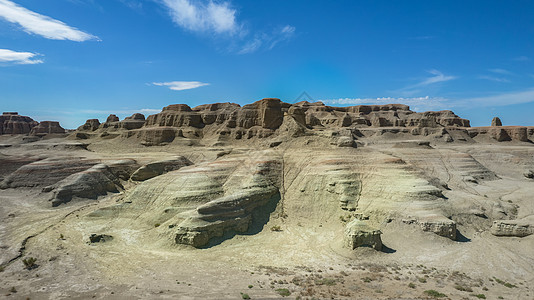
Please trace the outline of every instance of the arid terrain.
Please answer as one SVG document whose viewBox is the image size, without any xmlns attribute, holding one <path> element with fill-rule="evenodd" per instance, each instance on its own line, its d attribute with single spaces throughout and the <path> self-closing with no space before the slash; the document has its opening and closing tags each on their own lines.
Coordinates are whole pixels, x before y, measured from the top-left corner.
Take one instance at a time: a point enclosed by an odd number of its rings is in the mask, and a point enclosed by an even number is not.
<svg viewBox="0 0 534 300">
<path fill-rule="evenodd" d="M 0 297 L 8 299 L 465 299 L 534 299 L 534 127 L 503 126 L 497 117 L 485 127 L 470 127 L 469 122 L 450 111 L 416 112 L 401 104 L 336 107 L 306 102 L 291 104 L 270 97 L 242 107 L 231 103 L 208 104 L 192 108 L 184 104 L 169 105 L 155 115 L 136 114 L 121 121 L 113 114 L 103 123 L 93 118 L 75 130 L 65 130 L 56 122 L 39 122 L 15 113 L 4 113 L 0 118 Z"/>
</svg>

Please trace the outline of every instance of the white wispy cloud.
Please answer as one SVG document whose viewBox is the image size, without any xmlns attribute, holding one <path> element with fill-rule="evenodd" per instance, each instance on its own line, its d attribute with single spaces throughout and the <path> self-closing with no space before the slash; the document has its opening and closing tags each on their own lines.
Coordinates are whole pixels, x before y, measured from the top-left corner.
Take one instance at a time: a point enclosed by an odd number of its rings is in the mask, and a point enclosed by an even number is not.
<svg viewBox="0 0 534 300">
<path fill-rule="evenodd" d="M 498 106 L 503 106 L 519 104 L 534 102 L 534 88 L 524 90 L 501 93 L 487 96 L 463 99 L 455 101 L 454 104 L 456 106 L 481 106 L 485 107 Z"/>
<path fill-rule="evenodd" d="M 238 54 L 247 54 L 255 52 L 263 47 L 268 50 L 272 49 L 279 43 L 288 40 L 292 38 L 295 32 L 295 26 L 287 25 L 282 28 L 274 31 L 270 34 L 260 33 L 256 34 L 253 39 L 245 43 L 242 47 L 238 52 Z"/>
<path fill-rule="evenodd" d="M 245 22 L 240 22 L 237 18 L 239 12 L 233 7 L 229 1 L 197 0 L 156 0 L 167 9 L 174 23 L 185 30 L 201 34 L 208 34 L 212 37 L 224 40 L 229 43 L 228 48 L 230 52 L 234 52 L 238 54 L 248 54 L 253 53 L 261 49 L 270 50 L 280 43 L 291 39 L 294 35 L 295 31 L 295 27 L 288 25 L 272 30 L 252 31 L 246 28 Z"/>
<path fill-rule="evenodd" d="M 494 73 L 504 75 L 513 75 L 513 73 L 507 70 L 498 68 L 493 68 L 495 69 L 488 69 L 488 71 Z"/>
<path fill-rule="evenodd" d="M 489 76 L 485 75 L 478 76 L 479 79 L 482 79 L 491 81 L 507 83 L 512 82 L 509 79 L 502 77 Z"/>
<path fill-rule="evenodd" d="M 457 76 L 447 75 L 443 74 L 442 72 L 435 69 L 427 71 L 431 76 L 425 78 L 416 83 L 391 92 L 399 94 L 403 96 L 411 96 L 420 93 L 424 92 L 430 86 L 434 85 L 438 83 L 450 81 L 458 78 Z"/>
<path fill-rule="evenodd" d="M 94 40 L 100 40 L 96 36 L 83 32 L 60 21 L 37 13 L 27 9 L 9 0 L 0 0 L 0 17 L 9 22 L 17 24 L 27 33 L 40 35 L 48 39 L 61 40 L 81 41 Z"/>
<path fill-rule="evenodd" d="M 212 1 L 204 2 L 185 0 L 162 0 L 162 2 L 168 9 L 174 22 L 181 27 L 194 32 L 211 32 L 219 34 L 223 33 L 234 34 L 242 27 L 236 22 L 236 10 L 232 8 L 228 2 L 224 2 L 216 3 Z"/>
<path fill-rule="evenodd" d="M 526 61 L 530 61 L 531 59 L 530 57 L 526 56 L 520 56 L 513 58 L 513 60 L 518 61 L 524 62 Z"/>
<path fill-rule="evenodd" d="M 448 107 L 447 99 L 439 97 L 434 97 L 427 96 L 423 97 L 388 97 L 366 98 L 345 98 L 333 99 L 317 100 L 329 105 L 340 105 L 344 106 L 351 105 L 366 105 L 381 104 L 379 105 L 388 104 L 402 104 L 409 105 L 412 110 L 417 111 L 437 110 L 449 108 Z"/>
<path fill-rule="evenodd" d="M 77 111 L 73 112 L 73 111 L 64 112 L 64 113 L 69 114 L 75 113 L 96 114 L 104 115 L 115 114 L 120 114 L 124 115 L 137 113 L 141 113 L 147 115 L 161 112 L 161 109 L 143 108 L 139 109 L 120 109 L 116 110 L 110 109 L 104 110 L 84 109 Z"/>
<path fill-rule="evenodd" d="M 534 102 L 534 88 L 529 89 L 500 93 L 481 97 L 461 98 L 449 99 L 451 98 L 424 96 L 426 97 L 389 97 L 367 98 L 346 98 L 317 100 L 329 105 L 342 105 L 340 106 L 357 105 L 388 104 L 396 103 L 409 105 L 412 110 L 416 111 L 439 110 L 445 109 L 477 107 L 495 107 L 513 105 Z"/>
<path fill-rule="evenodd" d="M 43 60 L 38 58 L 40 54 L 29 52 L 18 52 L 6 49 L 0 49 L 0 66 L 2 63 L 15 64 L 36 64 L 43 63 Z"/>
<path fill-rule="evenodd" d="M 428 78 L 413 86 L 415 87 L 420 86 L 425 86 L 441 82 L 449 81 L 458 78 L 455 76 L 445 75 L 441 72 L 437 70 L 434 69 L 427 72 L 431 74 L 434 75 Z"/>
<path fill-rule="evenodd" d="M 173 81 L 171 82 L 154 82 L 151 84 L 158 86 L 162 86 L 167 87 L 172 90 L 176 90 L 176 91 L 192 89 L 208 85 L 210 84 L 197 81 Z"/>
</svg>

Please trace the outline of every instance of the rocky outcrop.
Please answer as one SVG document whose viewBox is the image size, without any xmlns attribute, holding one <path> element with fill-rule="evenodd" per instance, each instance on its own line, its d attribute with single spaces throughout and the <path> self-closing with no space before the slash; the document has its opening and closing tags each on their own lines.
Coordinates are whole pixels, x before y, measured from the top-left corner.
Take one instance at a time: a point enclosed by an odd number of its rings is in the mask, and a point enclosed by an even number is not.
<svg viewBox="0 0 534 300">
<path fill-rule="evenodd" d="M 492 120 L 491 125 L 492 127 L 497 126 L 502 126 L 502 123 L 499 117 L 494 117 Z"/>
<path fill-rule="evenodd" d="M 121 189 L 123 189 L 119 179 L 112 173 L 110 167 L 104 164 L 98 164 L 84 171 L 73 174 L 58 182 L 54 186 L 46 188 L 54 193 L 51 201 L 53 207 L 71 201 L 73 197 L 95 199 L 99 196 L 107 194 L 109 192 L 117 192 Z"/>
<path fill-rule="evenodd" d="M 344 237 L 344 241 L 346 246 L 351 249 L 354 249 L 358 247 L 370 247 L 375 249 L 379 251 L 382 249 L 382 245 L 381 236 L 382 232 L 380 230 L 372 228 L 363 221 L 356 219 L 347 224 L 345 228 Z"/>
<path fill-rule="evenodd" d="M 525 219 L 523 220 L 502 220 L 494 221 L 490 230 L 491 233 L 496 236 L 509 236 L 522 237 L 530 235 L 534 233 L 534 219 L 531 218 L 530 221 Z"/>
<path fill-rule="evenodd" d="M 473 138 L 490 138 L 491 140 L 495 140 L 499 142 L 512 141 L 529 142 L 527 127 L 519 126 L 494 126 L 492 127 L 476 127 L 468 129 L 469 135 Z"/>
<path fill-rule="evenodd" d="M 22 116 L 15 112 L 4 112 L 0 117 L 0 134 L 29 134 L 32 128 L 39 124 L 31 118 L 26 116 Z"/>
<path fill-rule="evenodd" d="M 43 158 L 28 156 L 10 156 L 4 155 L 6 156 L 0 154 L 0 187 L 2 186 L 2 182 L 5 178 L 18 169 L 23 166 L 34 162 L 42 159 Z"/>
<path fill-rule="evenodd" d="M 56 157 L 42 160 L 25 165 L 16 170 L 4 179 L 0 184 L 0 188 L 37 187 L 44 187 L 52 185 L 75 173 L 81 172 L 97 164 L 99 161 L 83 159 L 78 157 Z"/>
<path fill-rule="evenodd" d="M 379 128 L 392 133 L 407 133 L 428 135 L 438 133 L 444 128 L 462 128 L 470 126 L 469 121 L 459 117 L 451 111 L 426 112 L 418 113 L 411 111 L 407 105 L 398 104 L 378 105 L 364 105 L 345 107 L 332 107 L 320 102 L 311 103 L 306 101 L 293 104 L 286 103 L 277 98 L 267 98 L 243 106 L 233 103 L 218 103 L 202 105 L 192 108 L 185 104 L 175 104 L 164 107 L 162 112 L 148 116 L 145 122 L 141 114 L 136 114 L 121 121 L 114 115 L 110 115 L 105 123 L 100 125 L 99 130 L 107 132 L 123 129 L 132 132 L 121 136 L 127 138 L 135 136 L 148 146 L 171 144 L 176 138 L 201 139 L 212 139 L 216 142 L 227 139 L 267 138 L 277 134 L 285 134 L 293 137 L 305 135 L 312 129 Z M 351 147 L 356 145 L 344 136 L 332 144 L 342 147 Z M 95 125 L 86 123 L 78 131 L 94 130 Z M 447 135 L 443 139 L 452 141 L 451 135 Z M 86 138 L 84 134 L 79 138 Z"/>
<path fill-rule="evenodd" d="M 50 134 L 63 134 L 65 133 L 65 129 L 60 126 L 59 122 L 53 121 L 42 121 L 30 131 L 30 135 L 40 136 Z"/>
<path fill-rule="evenodd" d="M 150 163 L 143 166 L 138 169 L 131 175 L 131 179 L 135 181 L 143 181 L 160 175 L 172 171 L 177 170 L 185 166 L 193 165 L 191 164 L 193 163 L 183 156 L 179 156 L 174 159 L 164 160 Z"/>
<path fill-rule="evenodd" d="M 84 124 L 77 128 L 77 131 L 96 131 L 99 127 L 101 124 L 99 120 L 97 119 L 88 119 Z"/>
<path fill-rule="evenodd" d="M 108 131 L 116 131 L 121 129 L 130 130 L 141 128 L 145 123 L 145 115 L 138 113 L 136 113 L 129 117 L 127 117 L 121 121 L 119 119 L 116 115 L 112 114 L 107 118 L 106 122 L 102 123 L 99 127 L 99 131 L 105 132 Z"/>
<path fill-rule="evenodd" d="M 145 122 L 145 118 L 144 114 L 136 113 L 129 117 L 126 117 L 124 120 L 119 122 L 119 128 L 129 130 L 141 128 L 144 124 Z"/>
<path fill-rule="evenodd" d="M 181 130 L 171 127 L 157 127 L 153 128 L 146 128 L 138 132 L 138 136 L 141 140 L 141 144 L 148 146 L 164 145 L 172 142 L 178 136 L 182 135 Z"/>
<path fill-rule="evenodd" d="M 420 225 L 422 230 L 432 232 L 438 235 L 449 238 L 456 241 L 456 233 L 457 231 L 455 222 L 449 219 L 442 216 L 428 216 L 418 220 L 419 225 Z"/>
<path fill-rule="evenodd" d="M 211 201 L 198 207 L 195 211 L 187 213 L 188 217 L 182 222 L 176 226 L 175 235 L 175 242 L 179 244 L 185 244 L 198 247 L 206 246 L 213 237 L 221 237 L 228 232 L 232 232 L 245 233 L 253 220 L 253 211 L 257 208 L 266 204 L 278 195 L 278 189 L 267 182 L 259 175 L 253 177 L 251 184 L 240 191 Z"/>
</svg>

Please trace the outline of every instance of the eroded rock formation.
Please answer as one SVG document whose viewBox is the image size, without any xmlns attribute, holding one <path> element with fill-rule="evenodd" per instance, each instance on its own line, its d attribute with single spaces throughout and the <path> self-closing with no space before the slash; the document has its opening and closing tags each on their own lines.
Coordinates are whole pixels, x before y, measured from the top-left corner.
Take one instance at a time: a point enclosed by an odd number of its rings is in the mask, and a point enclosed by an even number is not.
<svg viewBox="0 0 534 300">
<path fill-rule="evenodd" d="M 15 112 L 4 112 L 0 117 L 0 134 L 29 134 L 32 128 L 39 124 L 31 118 L 26 116 L 22 116 Z"/>
<path fill-rule="evenodd" d="M 182 156 L 178 156 L 177 158 L 153 162 L 148 164 L 144 165 L 138 169 L 131 175 L 131 179 L 135 181 L 143 181 L 160 175 L 172 171 L 177 170 L 185 166 L 188 166 L 192 164 L 188 159 Z"/>
<path fill-rule="evenodd" d="M 311 103 L 306 101 L 293 104 L 286 103 L 277 98 L 268 98 L 243 106 L 233 103 L 219 103 L 203 105 L 192 108 L 185 104 L 174 104 L 163 108 L 162 112 L 150 116 L 145 120 L 138 114 L 121 121 L 114 115 L 110 115 L 105 123 L 101 124 L 98 130 L 102 132 L 101 136 L 120 129 L 130 131 L 119 135 L 126 138 L 137 136 L 143 144 L 149 146 L 170 144 L 178 138 L 220 141 L 227 139 L 238 140 L 245 140 L 253 138 L 265 138 L 277 135 L 299 136 L 311 131 L 325 129 L 331 130 L 354 129 L 354 135 L 362 134 L 355 129 L 376 128 L 401 128 L 399 129 L 385 129 L 379 134 L 402 132 L 415 135 L 426 135 L 441 134 L 443 138 L 452 141 L 451 136 L 445 128 L 464 128 L 470 126 L 468 120 L 460 118 L 451 111 L 426 112 L 418 113 L 411 111 L 407 105 L 396 104 L 380 105 L 364 105 L 345 107 L 328 106 L 320 102 Z M 351 134 L 340 138 L 333 143 L 341 147 L 354 147 L 354 138 Z M 88 121 L 78 131 L 94 130 L 94 125 Z M 87 138 L 87 135 L 79 135 L 80 138 Z M 111 137 L 119 136 L 111 133 Z"/>
<path fill-rule="evenodd" d="M 380 251 L 382 248 L 381 231 L 377 229 L 371 227 L 364 222 L 356 219 L 347 224 L 345 228 L 345 233 L 344 237 L 345 245 L 351 249 L 354 249 L 358 247 L 371 247 L 375 249 Z"/>
<path fill-rule="evenodd" d="M 60 126 L 59 122 L 53 121 L 42 121 L 36 126 L 31 129 L 30 134 L 31 135 L 40 136 L 50 134 L 61 134 L 65 133 L 65 129 Z"/>
<path fill-rule="evenodd" d="M 498 220 L 493 222 L 491 229 L 491 233 L 496 236 L 507 236 L 524 237 L 530 235 L 534 233 L 534 218 L 533 217 L 520 220 Z"/>
</svg>

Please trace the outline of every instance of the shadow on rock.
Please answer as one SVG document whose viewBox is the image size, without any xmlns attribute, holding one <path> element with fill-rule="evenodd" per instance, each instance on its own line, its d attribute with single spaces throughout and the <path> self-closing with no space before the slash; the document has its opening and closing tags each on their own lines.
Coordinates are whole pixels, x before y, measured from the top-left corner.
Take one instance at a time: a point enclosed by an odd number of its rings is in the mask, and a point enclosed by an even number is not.
<svg viewBox="0 0 534 300">
<path fill-rule="evenodd" d="M 237 232 L 233 230 L 227 232 L 221 237 L 214 237 L 209 240 L 208 244 L 198 248 L 203 249 L 207 249 L 218 245 L 225 241 L 234 237 L 237 235 L 254 235 L 260 233 L 263 229 L 270 219 L 271 214 L 274 212 L 281 198 L 280 193 L 278 193 L 270 199 L 266 204 L 253 210 L 252 215 L 252 220 L 246 232 Z"/>
</svg>

